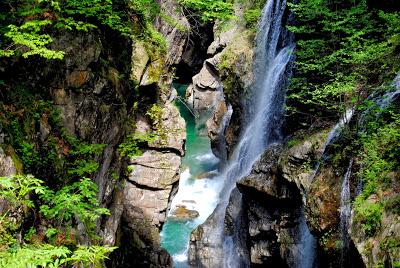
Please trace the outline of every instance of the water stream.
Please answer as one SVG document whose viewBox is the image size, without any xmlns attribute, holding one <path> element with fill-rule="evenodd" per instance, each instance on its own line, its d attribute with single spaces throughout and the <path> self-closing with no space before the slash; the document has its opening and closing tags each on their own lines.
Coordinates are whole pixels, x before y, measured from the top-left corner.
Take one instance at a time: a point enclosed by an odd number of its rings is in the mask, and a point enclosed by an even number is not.
<svg viewBox="0 0 400 268">
<path fill-rule="evenodd" d="M 168 213 L 169 218 L 163 227 L 161 234 L 161 245 L 169 252 L 173 259 L 175 267 L 187 267 L 187 254 L 189 239 L 191 231 L 204 221 L 211 214 L 218 202 L 218 193 L 215 186 L 216 181 L 212 178 L 217 174 L 219 161 L 214 155 L 211 150 L 210 140 L 203 131 L 204 126 L 200 126 L 196 123 L 196 119 L 190 111 L 181 100 L 176 100 L 176 104 L 180 112 L 181 116 L 185 119 L 187 136 L 186 145 L 186 152 L 182 162 L 182 172 L 179 183 L 179 189 L 176 195 L 171 202 L 171 209 Z M 191 211 L 197 211 L 200 215 L 193 219 L 177 219 L 173 217 L 174 209 L 182 206 Z M 187 85 L 174 84 L 180 97 L 184 97 Z"/>
<path fill-rule="evenodd" d="M 172 203 L 171 210 L 178 205 L 184 205 L 188 208 L 199 212 L 199 217 L 193 220 L 185 221 L 168 220 L 164 226 L 162 233 L 162 245 L 173 256 L 175 267 L 187 267 L 187 253 L 190 230 L 206 220 L 209 215 L 213 212 L 214 223 L 209 234 L 204 234 L 205 236 L 220 239 L 220 247 L 225 260 L 231 260 L 220 265 L 227 267 L 237 267 L 242 264 L 234 259 L 238 256 L 236 249 L 234 237 L 224 237 L 224 218 L 230 195 L 236 185 L 236 181 L 249 174 L 253 164 L 268 146 L 281 140 L 281 128 L 283 120 L 286 87 L 289 74 L 288 66 L 293 56 L 294 42 L 292 35 L 288 33 L 284 24 L 284 16 L 286 8 L 286 0 L 269 0 L 263 10 L 256 41 L 256 53 L 254 65 L 254 83 L 251 89 L 250 101 L 246 108 L 246 116 L 241 137 L 232 155 L 223 169 L 214 178 L 194 179 L 199 172 L 215 170 L 215 160 L 208 145 L 193 151 L 190 146 L 198 147 L 198 144 L 191 144 L 189 140 L 190 122 L 187 121 L 188 134 L 187 153 L 183 162 L 188 168 L 181 176 L 179 190 Z M 195 133 L 193 140 L 201 140 L 200 136 Z M 190 159 L 197 159 L 196 163 Z"/>
</svg>

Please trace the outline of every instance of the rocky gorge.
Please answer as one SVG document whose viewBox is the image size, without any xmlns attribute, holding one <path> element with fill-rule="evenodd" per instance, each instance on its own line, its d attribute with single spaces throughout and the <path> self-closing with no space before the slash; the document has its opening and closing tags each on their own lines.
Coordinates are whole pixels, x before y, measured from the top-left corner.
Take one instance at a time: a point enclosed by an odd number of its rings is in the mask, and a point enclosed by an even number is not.
<svg viewBox="0 0 400 268">
<path fill-rule="evenodd" d="M 398 136 L 399 78 L 398 43 L 392 40 L 394 63 L 388 61 L 383 78 L 377 76 L 354 83 L 355 93 L 340 92 L 341 109 L 335 110 L 339 105 L 326 105 L 321 110 L 310 108 L 317 101 L 297 92 L 291 87 L 301 75 L 303 38 L 308 35 L 290 27 L 302 27 L 299 12 L 307 4 L 276 0 L 260 1 L 232 1 L 231 16 L 224 19 L 203 20 L 195 13 L 208 14 L 191 6 L 184 6 L 185 1 L 163 0 L 155 2 L 160 12 L 151 19 L 151 29 L 158 32 L 167 45 L 161 53 L 152 41 L 128 37 L 107 26 L 89 27 L 87 31 L 52 30 L 53 42 L 47 47 L 64 53 L 63 59 L 56 62 L 36 57 L 6 58 L 0 65 L 0 178 L 32 174 L 54 190 L 87 177 L 96 185 L 98 206 L 109 211 L 92 219 L 95 224 L 92 232 L 77 212 L 66 221 L 47 217 L 39 205 L 51 206 L 42 200 L 40 190 L 23 196 L 33 201 L 33 208 L 23 203 L 16 205 L 0 193 L 0 216 L 5 215 L 0 221 L 0 255 L 14 245 L 23 248 L 39 243 L 75 248 L 79 245 L 114 247 L 100 262 L 87 264 L 105 267 L 398 267 L 400 262 L 400 241 Z M 369 14 L 388 14 L 393 22 L 399 13 L 398 5 L 390 0 L 381 5 L 362 1 L 358 4 Z M 146 25 L 144 13 L 134 10 L 130 15 L 134 29 Z M 345 184 L 348 188 L 348 201 L 343 201 L 341 195 Z M 350 205 L 350 213 L 343 216 L 340 209 L 346 204 Z M 57 16 L 50 12 L 41 16 L 55 20 Z M 130 5 L 118 4 L 129 10 L 136 7 L 134 1 Z M 0 192 L 9 187 L 0 180 Z M 16 240 L 5 240 L 14 231 Z M 302 97 L 311 99 L 309 103 L 297 101 Z M 50 236 L 48 230 L 58 229 L 57 234 Z M 399 36 L 395 27 L 390 26 L 394 36 Z M 167 246 L 172 239 L 180 245 Z M 364 67 L 359 58 L 355 65 Z M 343 9 L 352 8 L 341 2 Z"/>
</svg>

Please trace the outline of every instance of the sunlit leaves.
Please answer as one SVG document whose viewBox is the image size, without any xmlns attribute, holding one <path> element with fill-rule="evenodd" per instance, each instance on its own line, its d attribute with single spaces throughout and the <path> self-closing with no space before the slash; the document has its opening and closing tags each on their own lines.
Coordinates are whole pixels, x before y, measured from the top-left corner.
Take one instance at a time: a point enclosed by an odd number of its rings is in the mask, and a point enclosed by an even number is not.
<svg viewBox="0 0 400 268">
<path fill-rule="evenodd" d="M 64 56 L 64 52 L 52 50 L 45 47 L 50 44 L 53 40 L 51 36 L 47 34 L 41 33 L 42 28 L 52 23 L 51 21 L 47 20 L 43 20 L 39 21 L 35 20 L 33 21 L 29 21 L 18 27 L 14 25 L 9 25 L 9 31 L 4 36 L 12 40 L 12 45 L 8 48 L 5 49 L 0 52 L 0 56 L 11 56 L 17 53 L 21 53 L 24 58 L 34 55 L 38 55 L 43 57 L 47 59 L 62 59 Z"/>
</svg>

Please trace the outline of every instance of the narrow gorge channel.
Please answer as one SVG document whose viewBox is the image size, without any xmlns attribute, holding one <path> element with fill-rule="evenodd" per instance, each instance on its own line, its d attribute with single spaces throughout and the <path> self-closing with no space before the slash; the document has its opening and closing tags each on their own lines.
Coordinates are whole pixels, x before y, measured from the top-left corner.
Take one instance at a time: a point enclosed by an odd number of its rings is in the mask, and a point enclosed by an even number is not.
<svg viewBox="0 0 400 268">
<path fill-rule="evenodd" d="M 248 102 L 245 106 L 246 115 L 242 123 L 242 134 L 236 147 L 224 168 L 212 177 L 201 175 L 202 179 L 196 179 L 197 173 L 217 171 L 212 164 L 214 158 L 206 141 L 197 134 L 193 133 L 195 122 L 185 111 L 183 115 L 186 120 L 188 133 L 187 152 L 179 184 L 179 190 L 172 202 L 168 221 L 164 226 L 161 234 L 163 247 L 173 256 L 176 267 L 186 267 L 190 234 L 193 229 L 204 222 L 207 228 L 203 235 L 204 241 L 196 241 L 207 247 L 211 244 L 210 253 L 211 263 L 200 262 L 208 267 L 236 267 L 249 266 L 248 257 L 242 254 L 236 232 L 240 231 L 239 227 L 233 226 L 233 235 L 224 235 L 224 225 L 225 213 L 232 192 L 236 187 L 236 182 L 245 176 L 249 175 L 253 165 L 267 147 L 272 144 L 281 142 L 283 137 L 281 131 L 283 119 L 286 89 L 290 73 L 290 63 L 293 56 L 294 46 L 294 38 L 286 29 L 285 24 L 288 19 L 287 5 L 285 0 L 267 1 L 262 11 L 262 16 L 257 34 L 254 67 L 254 78 Z M 301 257 L 300 263 L 307 260 L 312 262 L 312 256 Z M 309 233 L 304 220 L 301 232 Z M 240 203 L 241 195 L 233 197 Z M 299 267 L 305 267 L 310 265 L 299 264 Z M 180 103 L 181 111 L 185 109 Z M 301 238 L 302 242 L 310 240 Z M 192 216 L 196 219 L 186 219 Z M 304 244 L 305 250 L 309 246 Z"/>
<path fill-rule="evenodd" d="M 213 179 L 218 173 L 219 160 L 213 154 L 211 149 L 210 140 L 207 136 L 204 125 L 199 124 L 196 117 L 184 101 L 187 85 L 179 84 L 174 84 L 178 94 L 175 103 L 179 109 L 181 116 L 185 119 L 186 125 L 186 150 L 185 155 L 182 161 L 182 173 L 180 174 L 179 189 L 175 196 L 173 197 L 168 214 L 168 220 L 164 225 L 161 234 L 161 246 L 166 249 L 173 259 L 175 267 L 187 267 L 187 258 L 190 234 L 199 224 L 203 223 L 212 212 L 216 205 L 218 198 L 218 187 L 214 184 L 217 182 Z"/>
</svg>

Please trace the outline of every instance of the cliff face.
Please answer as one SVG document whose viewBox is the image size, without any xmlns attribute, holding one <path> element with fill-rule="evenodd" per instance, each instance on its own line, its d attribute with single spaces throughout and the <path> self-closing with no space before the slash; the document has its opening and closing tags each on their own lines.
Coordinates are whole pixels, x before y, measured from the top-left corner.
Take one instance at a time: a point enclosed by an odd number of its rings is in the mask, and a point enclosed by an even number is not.
<svg viewBox="0 0 400 268">
<path fill-rule="evenodd" d="M 171 257 L 160 245 L 160 231 L 165 221 L 170 202 L 176 192 L 182 167 L 181 160 L 185 153 L 185 122 L 172 102 L 176 94 L 172 86 L 173 82 L 189 84 L 186 94 L 187 103 L 199 119 L 199 124 L 205 126 L 215 155 L 223 160 L 227 160 L 238 141 L 245 112 L 246 91 L 252 80 L 253 49 L 255 32 L 245 27 L 243 16 L 248 3 L 235 3 L 235 13 L 238 19 L 223 25 L 207 23 L 201 24 L 177 10 L 177 3 L 172 0 L 161 0 L 161 10 L 173 18 L 175 25 L 158 16 L 153 25 L 166 39 L 168 48 L 163 56 L 151 54 L 141 40 L 132 41 L 104 28 L 82 32 L 61 31 L 54 38 L 53 49 L 65 51 L 65 59 L 55 62 L 44 61 L 38 58 L 9 60 L 2 66 L 1 87 L 2 106 L 0 112 L 0 177 L 28 172 L 38 177 L 46 176 L 50 185 L 59 183 L 69 167 L 74 138 L 85 144 L 104 144 L 103 150 L 92 158 L 100 165 L 94 172 L 86 174 L 99 186 L 98 199 L 101 205 L 110 209 L 110 213 L 97 222 L 97 232 L 102 244 L 119 246 L 107 262 L 108 267 L 172 267 Z M 325 143 L 329 128 L 322 124 L 313 129 L 291 133 L 291 140 L 281 145 L 270 146 L 254 165 L 250 174 L 239 181 L 231 196 L 225 216 L 224 233 L 239 241 L 237 250 L 241 264 L 256 267 L 295 267 L 303 258 L 314 259 L 308 266 L 321 267 L 337 267 L 343 264 L 340 209 L 342 181 L 350 161 L 356 162 L 349 170 L 356 174 L 360 169 L 361 161 L 352 157 L 349 151 L 336 152 L 352 141 L 344 139 L 325 149 Z M 400 219 L 395 207 L 383 210 L 379 229 L 372 235 L 365 231 L 364 224 L 356 219 L 356 212 L 353 207 L 348 233 L 351 241 L 346 253 L 353 267 L 397 266 L 399 261 Z M 189 262 L 192 267 L 222 267 L 221 237 L 208 237 L 204 235 L 214 227 L 215 220 L 211 217 L 193 232 L 190 243 Z M 368 196 L 367 204 L 377 204 L 398 198 L 399 190 L 399 173 L 393 172 L 387 175 L 391 186 Z M 139 156 L 121 156 L 121 145 L 133 137 L 135 141 L 148 137 Z M 349 177 L 351 201 L 356 197 L 357 176 L 353 175 Z M 32 217 L 21 211 L 16 221 L 21 222 Z M 0 199 L 0 212 L 7 208 L 7 203 Z M 304 252 L 306 247 L 316 255 L 312 258 Z M 80 233 L 80 242 L 87 242 L 86 234 Z M 289 130 L 299 128 L 288 126 Z"/>
<path fill-rule="evenodd" d="M 185 131 L 185 124 L 178 111 L 168 100 L 172 78 L 171 68 L 181 60 L 185 42 L 184 33 L 171 26 L 167 26 L 160 22 L 158 26 L 170 43 L 170 49 L 164 60 L 149 57 L 143 46 L 138 42 L 132 42 L 110 30 L 104 29 L 93 30 L 89 32 L 60 32 L 54 39 L 52 49 L 65 51 L 64 59 L 57 62 L 52 62 L 36 59 L 10 61 L 6 68 L 7 75 L 1 78 L 10 90 L 2 101 L 12 109 L 22 109 L 23 113 L 29 114 L 31 106 L 21 107 L 25 94 L 35 99 L 48 101 L 49 108 L 32 119 L 32 126 L 26 139 L 41 154 L 42 162 L 55 140 L 56 160 L 47 166 L 25 166 L 25 170 L 40 178 L 44 176 L 56 177 L 66 169 L 65 162 L 71 149 L 70 139 L 76 139 L 89 144 L 104 144 L 104 150 L 94 159 L 99 165 L 97 171 L 90 176 L 99 188 L 98 198 L 102 206 L 110 208 L 110 215 L 99 221 L 97 231 L 105 245 L 118 245 L 121 251 L 114 253 L 123 257 L 117 262 L 109 264 L 124 265 L 128 263 L 132 265 L 152 264 L 157 267 L 171 265 L 171 260 L 167 253 L 159 247 L 159 231 L 163 222 L 172 190 L 178 179 L 181 157 L 184 153 Z M 129 159 L 120 155 L 119 146 L 132 133 L 154 133 L 161 129 L 167 133 L 162 142 L 153 142 L 141 157 Z M 2 128 L 1 151 L 1 176 L 5 176 L 23 171 L 10 143 L 16 138 Z M 145 109 L 156 102 L 160 103 L 162 117 L 157 122 L 135 108 L 136 102 Z M 163 79 L 153 79 L 154 71 L 159 69 L 164 71 Z M 12 88 L 24 88 L 17 92 L 15 98 Z M 175 15 L 182 23 L 186 21 L 184 17 Z M 134 263 L 130 260 L 133 253 L 136 257 Z M 2 123 L 10 124 L 3 119 Z M 167 2 L 163 5 L 173 5 Z M 51 117 L 53 112 L 57 116 Z"/>
</svg>

